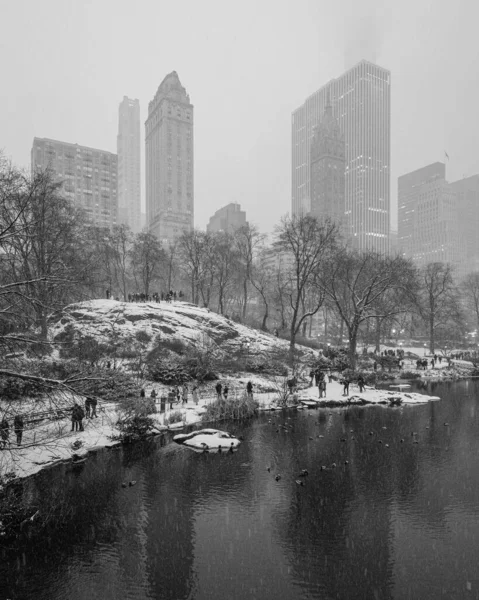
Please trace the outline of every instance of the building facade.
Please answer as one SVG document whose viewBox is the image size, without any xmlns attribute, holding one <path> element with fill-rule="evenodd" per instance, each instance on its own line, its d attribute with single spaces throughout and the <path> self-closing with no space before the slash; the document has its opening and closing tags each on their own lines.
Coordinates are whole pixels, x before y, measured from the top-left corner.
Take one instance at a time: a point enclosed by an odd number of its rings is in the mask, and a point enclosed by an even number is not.
<svg viewBox="0 0 479 600">
<path fill-rule="evenodd" d="M 162 242 L 170 244 L 185 231 L 192 230 L 194 221 L 194 177 L 193 154 L 193 106 L 185 89 L 181 84 L 177 72 L 173 71 L 164 78 L 148 108 L 148 116 L 145 125 L 146 175 L 146 197 L 147 227 Z"/>
<path fill-rule="evenodd" d="M 320 122 L 329 99 L 331 100 L 333 117 L 337 119 L 345 145 L 345 213 L 349 236 L 354 247 L 361 249 L 372 249 L 386 253 L 389 248 L 390 210 L 390 71 L 363 60 L 338 78 L 330 81 L 311 96 L 292 115 L 292 214 L 300 214 L 308 204 L 313 204 L 311 197 L 311 150 L 315 128 Z"/>
<path fill-rule="evenodd" d="M 56 179 L 63 182 L 62 193 L 77 206 L 84 210 L 88 218 L 94 225 L 111 229 L 117 222 L 117 175 L 118 165 L 117 154 L 84 146 L 43 138 L 34 137 L 31 155 L 31 166 L 33 172 L 39 168 L 52 170 Z"/>
<path fill-rule="evenodd" d="M 239 203 L 231 203 L 216 211 L 212 217 L 211 216 L 207 225 L 207 232 L 214 232 L 223 231 L 232 233 L 246 224 L 246 215 L 245 211 L 242 211 Z"/>
<path fill-rule="evenodd" d="M 447 262 L 459 270 L 464 254 L 464 241 L 459 234 L 456 194 L 445 178 L 445 165 L 441 163 L 434 163 L 423 168 L 402 176 L 398 178 L 398 247 L 401 254 L 406 257 L 412 258 L 418 266 L 424 266 L 433 262 Z"/>
<path fill-rule="evenodd" d="M 317 217 L 329 217 L 344 226 L 346 208 L 345 207 L 345 148 L 344 137 L 341 133 L 337 119 L 334 117 L 331 104 L 328 100 L 324 115 L 320 123 L 315 129 L 311 146 L 310 157 L 310 192 L 311 200 L 309 213 Z"/>
<path fill-rule="evenodd" d="M 450 184 L 452 190 L 456 196 L 456 209 L 458 224 L 458 228 L 462 242 L 463 252 L 460 258 L 459 271 L 459 277 L 464 276 L 471 272 L 479 271 L 479 175 L 475 175 L 464 178 Z"/>
<path fill-rule="evenodd" d="M 140 133 L 140 112 L 139 99 L 132 100 L 125 96 L 119 106 L 119 121 L 117 141 L 118 169 L 118 223 L 128 225 L 135 234 L 141 231 L 141 156 Z"/>
</svg>

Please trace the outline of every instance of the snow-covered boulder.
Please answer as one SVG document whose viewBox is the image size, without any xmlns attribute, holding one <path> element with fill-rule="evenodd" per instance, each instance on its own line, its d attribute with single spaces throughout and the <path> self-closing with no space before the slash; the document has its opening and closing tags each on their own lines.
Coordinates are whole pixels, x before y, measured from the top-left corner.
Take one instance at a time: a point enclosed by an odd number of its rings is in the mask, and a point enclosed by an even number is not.
<svg viewBox="0 0 479 600">
<path fill-rule="evenodd" d="M 188 346 L 212 345 L 226 354 L 241 353 L 243 357 L 253 357 L 263 355 L 275 350 L 287 350 L 289 345 L 287 341 L 240 324 L 209 310 L 186 302 L 158 303 L 131 303 L 100 299 L 73 304 L 65 307 L 60 316 L 50 327 L 50 335 L 52 339 L 59 340 L 75 333 L 95 338 L 100 343 L 107 344 L 111 341 L 133 341 L 140 331 L 148 335 L 152 344 L 160 340 L 166 342 L 180 341 Z M 314 354 L 309 348 L 301 348 L 305 354 Z"/>
<path fill-rule="evenodd" d="M 226 432 L 214 429 L 202 429 L 186 434 L 181 434 L 174 436 L 173 440 L 177 443 L 199 450 L 205 450 L 205 451 L 222 449 L 226 450 L 235 449 L 241 444 L 240 440 Z"/>
</svg>

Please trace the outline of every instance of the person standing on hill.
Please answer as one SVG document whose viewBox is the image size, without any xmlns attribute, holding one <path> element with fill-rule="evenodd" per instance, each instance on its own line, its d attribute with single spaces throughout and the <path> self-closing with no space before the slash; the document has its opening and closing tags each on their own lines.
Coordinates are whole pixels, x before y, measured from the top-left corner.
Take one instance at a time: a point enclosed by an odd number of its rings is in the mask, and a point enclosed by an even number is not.
<svg viewBox="0 0 479 600">
<path fill-rule="evenodd" d="M 16 415 L 14 419 L 14 429 L 16 436 L 17 446 L 21 445 L 23 432 L 24 428 L 24 423 L 23 419 L 21 415 Z"/>
<path fill-rule="evenodd" d="M 216 392 L 217 396 L 217 399 L 220 400 L 222 395 L 222 386 L 221 382 L 218 382 L 215 387 Z"/>
</svg>

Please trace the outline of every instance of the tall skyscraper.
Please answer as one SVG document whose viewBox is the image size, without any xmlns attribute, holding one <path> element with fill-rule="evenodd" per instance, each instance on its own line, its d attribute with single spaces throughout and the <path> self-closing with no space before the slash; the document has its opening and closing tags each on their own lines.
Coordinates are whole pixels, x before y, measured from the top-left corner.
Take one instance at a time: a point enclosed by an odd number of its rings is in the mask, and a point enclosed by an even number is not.
<svg viewBox="0 0 479 600">
<path fill-rule="evenodd" d="M 140 112 L 139 99 L 132 100 L 125 96 L 119 106 L 119 123 L 117 141 L 118 167 L 118 224 L 128 224 L 133 232 L 137 234 L 141 229 L 141 165 L 140 142 Z"/>
<path fill-rule="evenodd" d="M 311 163 L 310 170 L 311 204 L 309 212 L 313 215 L 319 217 L 330 217 L 344 226 L 345 217 L 345 148 L 344 137 L 341 133 L 337 119 L 333 115 L 332 105 L 328 99 L 323 118 L 320 123 L 315 129 L 311 146 L 310 159 Z"/>
<path fill-rule="evenodd" d="M 456 196 L 456 211 L 460 236 L 464 253 L 461 257 L 460 265 L 458 271 L 458 275 L 462 276 L 474 271 L 479 271 L 479 175 L 475 175 L 464 178 L 450 184 L 452 190 Z"/>
<path fill-rule="evenodd" d="M 83 208 L 92 224 L 103 227 L 112 228 L 117 222 L 117 170 L 118 166 L 117 155 L 109 152 L 69 143 L 43 138 L 34 137 L 31 155 L 32 172 L 39 168 L 51 170 L 59 181 L 63 181 L 62 193 L 76 205 Z"/>
<path fill-rule="evenodd" d="M 231 203 L 216 211 L 214 215 L 209 220 L 207 227 L 207 232 L 214 232 L 223 231 L 232 233 L 246 224 L 246 215 L 245 211 L 242 211 L 239 203 Z"/>
<path fill-rule="evenodd" d="M 412 258 L 418 266 L 424 266 L 432 262 L 441 262 L 448 263 L 460 270 L 465 248 L 463 237 L 459 235 L 457 203 L 456 195 L 451 186 L 445 179 L 445 165 L 441 163 L 434 163 L 398 178 L 398 205 L 399 209 L 398 230 L 398 249 L 406 257 Z"/>
<path fill-rule="evenodd" d="M 193 106 L 185 89 L 181 84 L 177 74 L 175 70 L 164 78 L 148 108 L 148 117 L 145 124 L 146 130 L 146 194 L 147 228 L 163 242 L 170 243 L 184 231 L 189 231 L 193 227 L 194 211 L 193 125 Z"/>
<path fill-rule="evenodd" d="M 337 120 L 345 142 L 345 211 L 348 235 L 354 247 L 361 249 L 374 249 L 381 252 L 387 252 L 389 248 L 390 210 L 390 71 L 363 60 L 340 77 L 329 82 L 312 95 L 292 115 L 292 214 L 300 214 L 311 202 L 311 148 L 315 128 L 319 123 L 326 108 L 327 100 L 331 99 L 333 115 Z"/>
</svg>

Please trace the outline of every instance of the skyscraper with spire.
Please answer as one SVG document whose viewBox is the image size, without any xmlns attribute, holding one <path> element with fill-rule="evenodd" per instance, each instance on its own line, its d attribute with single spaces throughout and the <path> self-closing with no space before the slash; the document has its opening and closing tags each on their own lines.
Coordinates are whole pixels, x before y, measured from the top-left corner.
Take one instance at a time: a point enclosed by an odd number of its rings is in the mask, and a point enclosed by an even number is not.
<svg viewBox="0 0 479 600">
<path fill-rule="evenodd" d="M 135 234 L 141 230 L 141 177 L 140 112 L 139 99 L 132 100 L 125 96 L 119 107 L 119 124 L 117 140 L 118 170 L 118 224 L 127 224 Z"/>
<path fill-rule="evenodd" d="M 310 154 L 310 183 L 311 189 L 310 214 L 319 217 L 329 217 L 343 226 L 343 232 L 347 232 L 345 220 L 345 146 L 344 137 L 340 130 L 338 122 L 334 116 L 330 96 L 328 95 L 324 114 L 319 124 L 314 131 Z"/>
<path fill-rule="evenodd" d="M 147 228 L 163 242 L 169 245 L 185 231 L 191 230 L 193 226 L 194 212 L 193 131 L 193 106 L 187 93 L 180 81 L 177 72 L 173 71 L 164 78 L 148 108 L 148 117 L 145 124 L 146 176 L 146 194 Z"/>
<path fill-rule="evenodd" d="M 386 253 L 389 248 L 390 208 L 390 72 L 384 68 L 363 60 L 338 78 L 331 80 L 306 100 L 292 115 L 292 214 L 300 214 L 306 206 L 313 206 L 311 183 L 311 155 L 314 132 L 324 113 L 329 96 L 332 106 L 332 114 L 337 120 L 345 145 L 345 213 L 349 236 L 354 247 L 361 249 L 372 249 Z"/>
</svg>

